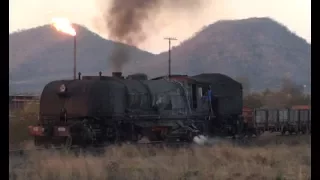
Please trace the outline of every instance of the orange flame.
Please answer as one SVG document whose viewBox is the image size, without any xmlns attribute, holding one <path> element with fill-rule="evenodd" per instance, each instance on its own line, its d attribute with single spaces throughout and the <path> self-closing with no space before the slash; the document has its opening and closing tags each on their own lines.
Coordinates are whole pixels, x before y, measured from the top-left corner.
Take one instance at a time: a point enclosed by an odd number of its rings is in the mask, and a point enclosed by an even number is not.
<svg viewBox="0 0 320 180">
<path fill-rule="evenodd" d="M 72 26 L 70 22 L 67 18 L 53 18 L 52 20 L 52 24 L 56 29 L 58 31 L 71 35 L 71 36 L 75 36 L 76 35 L 76 31 L 75 30 Z"/>
</svg>

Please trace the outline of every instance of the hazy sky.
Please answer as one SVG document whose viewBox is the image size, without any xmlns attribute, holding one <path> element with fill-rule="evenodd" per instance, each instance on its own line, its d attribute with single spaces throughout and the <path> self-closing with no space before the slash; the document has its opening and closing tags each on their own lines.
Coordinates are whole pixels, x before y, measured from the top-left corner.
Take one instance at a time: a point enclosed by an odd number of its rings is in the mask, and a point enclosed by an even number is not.
<svg viewBox="0 0 320 180">
<path fill-rule="evenodd" d="M 208 2 L 202 12 L 190 15 L 186 15 L 163 12 L 158 18 L 154 19 L 155 24 L 161 24 L 161 28 L 156 32 L 149 32 L 149 40 L 140 46 L 140 48 L 156 53 L 167 49 L 167 42 L 162 38 L 170 35 L 179 39 L 175 45 L 189 37 L 204 26 L 212 23 L 218 20 L 231 19 L 241 19 L 251 17 L 270 17 L 283 24 L 298 35 L 311 42 L 311 0 L 207 0 Z M 15 31 L 21 29 L 29 28 L 50 23 L 51 18 L 57 16 L 69 18 L 73 22 L 87 26 L 90 30 L 94 31 L 107 38 L 107 32 L 101 31 L 98 27 L 100 20 L 99 15 L 100 9 L 97 5 L 97 0 L 9 0 L 9 32 Z"/>
</svg>

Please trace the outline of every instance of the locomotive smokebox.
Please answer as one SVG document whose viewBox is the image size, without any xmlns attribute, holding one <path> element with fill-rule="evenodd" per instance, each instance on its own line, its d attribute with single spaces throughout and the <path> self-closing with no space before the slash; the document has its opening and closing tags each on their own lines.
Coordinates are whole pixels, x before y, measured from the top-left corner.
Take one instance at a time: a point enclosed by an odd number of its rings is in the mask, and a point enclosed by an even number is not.
<svg viewBox="0 0 320 180">
<path fill-rule="evenodd" d="M 112 77 L 115 77 L 123 79 L 122 72 L 112 72 Z"/>
</svg>

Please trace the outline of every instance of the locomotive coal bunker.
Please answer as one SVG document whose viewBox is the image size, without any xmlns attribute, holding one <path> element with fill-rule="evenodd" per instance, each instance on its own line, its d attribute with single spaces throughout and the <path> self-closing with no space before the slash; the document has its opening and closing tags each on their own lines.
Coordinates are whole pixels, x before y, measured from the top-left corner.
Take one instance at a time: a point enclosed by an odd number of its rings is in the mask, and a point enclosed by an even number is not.
<svg viewBox="0 0 320 180">
<path fill-rule="evenodd" d="M 204 74 L 200 74 L 192 77 L 194 79 L 198 81 L 204 81 L 210 83 L 213 95 L 215 99 L 215 101 L 213 101 L 216 112 L 221 116 L 237 116 L 242 113 L 243 103 L 243 97 L 242 84 L 225 75 L 217 73 L 208 73 Z"/>
<path fill-rule="evenodd" d="M 120 72 L 115 72 L 112 77 L 108 76 L 85 76 L 80 80 L 61 80 L 50 82 L 44 88 L 40 100 L 39 122 L 38 126 L 29 126 L 29 132 L 34 138 L 36 145 L 62 143 L 70 145 L 83 145 L 122 142 L 126 141 L 137 142 L 143 137 L 147 137 L 151 141 L 164 141 L 168 142 L 177 141 L 192 141 L 194 137 L 200 134 L 212 135 L 221 133 L 232 135 L 240 132 L 241 128 L 239 124 L 242 112 L 242 88 L 241 84 L 224 75 L 218 74 L 203 74 L 191 77 L 178 75 L 179 76 L 161 77 L 148 80 L 132 77 L 125 79 Z M 213 92 L 212 97 L 208 96 L 209 88 Z"/>
</svg>

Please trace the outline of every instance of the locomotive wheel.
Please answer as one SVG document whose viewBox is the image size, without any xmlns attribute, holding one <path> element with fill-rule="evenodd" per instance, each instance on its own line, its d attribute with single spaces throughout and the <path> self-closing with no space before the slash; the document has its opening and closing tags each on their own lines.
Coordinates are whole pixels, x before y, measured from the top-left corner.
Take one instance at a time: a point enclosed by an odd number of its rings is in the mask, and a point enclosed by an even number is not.
<svg viewBox="0 0 320 180">
<path fill-rule="evenodd" d="M 52 145 L 50 141 L 48 141 L 50 140 L 45 138 L 47 137 L 34 137 L 34 145 L 40 147 L 46 148 L 50 148 L 50 145 Z"/>
<path fill-rule="evenodd" d="M 34 145 L 37 146 L 43 146 L 44 144 L 44 139 L 41 137 L 34 137 Z"/>
<path fill-rule="evenodd" d="M 81 138 L 85 146 L 88 145 L 92 145 L 94 142 L 94 136 L 91 128 L 89 127 L 85 127 L 82 129 Z"/>
<path fill-rule="evenodd" d="M 79 145 L 84 147 L 88 145 L 92 145 L 93 143 L 93 136 L 92 132 L 91 127 L 81 123 L 78 123 L 70 128 L 70 136 L 65 138 L 64 141 L 63 146 L 65 146 L 67 148 L 71 147 L 73 145 Z"/>
<path fill-rule="evenodd" d="M 263 131 L 259 130 L 257 130 L 257 134 L 256 132 L 257 136 L 261 136 L 259 135 L 263 134 Z"/>
<path fill-rule="evenodd" d="M 106 129 L 106 140 L 108 143 L 119 144 L 121 143 L 121 139 L 120 132 L 116 125 L 111 125 L 113 126 L 108 126 Z"/>
<path fill-rule="evenodd" d="M 284 126 L 281 131 L 281 135 L 285 135 L 287 130 L 286 129 Z"/>
<path fill-rule="evenodd" d="M 70 148 L 72 145 L 72 137 L 70 136 L 69 135 L 66 139 L 65 143 L 65 147 L 66 149 L 70 149 Z"/>
<path fill-rule="evenodd" d="M 260 130 L 256 130 L 257 132 L 256 131 L 257 137 L 262 135 L 263 134 Z"/>
</svg>

